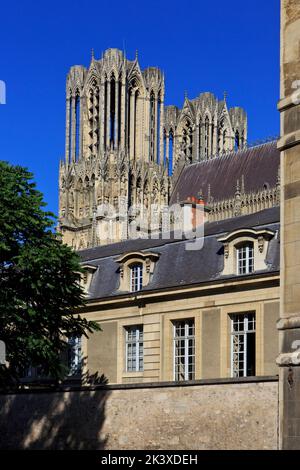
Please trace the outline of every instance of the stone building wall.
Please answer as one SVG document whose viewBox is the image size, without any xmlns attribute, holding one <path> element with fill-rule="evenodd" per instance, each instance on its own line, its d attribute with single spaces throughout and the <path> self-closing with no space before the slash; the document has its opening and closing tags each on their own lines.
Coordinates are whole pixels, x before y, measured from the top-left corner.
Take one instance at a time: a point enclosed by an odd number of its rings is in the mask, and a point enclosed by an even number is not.
<svg viewBox="0 0 300 470">
<path fill-rule="evenodd" d="M 230 327 L 230 314 L 254 312 L 256 317 L 256 376 L 277 375 L 278 369 L 275 362 L 279 349 L 276 322 L 279 317 L 279 288 L 277 279 L 273 278 L 260 286 L 256 280 L 247 281 L 242 289 L 240 279 L 235 281 L 234 286 L 221 289 L 211 294 L 202 287 L 198 291 L 189 293 L 184 290 L 177 289 L 175 298 L 169 294 L 155 301 L 152 294 L 143 297 L 143 302 L 138 301 L 132 302 L 129 296 L 116 304 L 114 300 L 96 300 L 89 308 L 87 312 L 82 312 L 83 316 L 100 324 L 102 331 L 96 332 L 87 339 L 83 339 L 82 349 L 84 360 L 83 372 L 88 375 L 103 374 L 111 384 L 142 382 L 170 381 L 174 379 L 173 322 L 192 318 L 195 323 L 195 379 L 204 379 L 227 378 L 231 376 Z M 144 364 L 143 371 L 126 372 L 125 329 L 131 325 L 143 325 L 143 352 Z"/>
<path fill-rule="evenodd" d="M 0 449 L 143 449 L 148 450 L 171 449 L 176 450 L 237 449 L 278 449 L 278 380 L 274 377 L 252 379 L 199 381 L 189 385 L 163 384 L 109 386 L 104 389 L 47 391 L 26 392 L 15 394 L 0 395 Z"/>
<path fill-rule="evenodd" d="M 281 418 L 280 447 L 286 450 L 300 449 L 300 404 L 299 400 L 300 380 L 299 342 L 300 338 L 300 300 L 299 293 L 300 263 L 299 254 L 300 241 L 299 237 L 300 187 L 300 104 L 299 96 L 300 62 L 299 52 L 300 48 L 300 4 L 298 0 L 281 0 L 281 75 L 281 86 L 280 99 L 278 106 L 281 116 L 281 137 L 278 143 L 278 147 L 281 152 L 281 179 L 283 183 L 281 191 L 281 274 L 280 283 L 281 287 L 280 320 L 278 324 L 280 335 L 280 353 L 277 362 L 280 367 L 280 400 Z"/>
</svg>

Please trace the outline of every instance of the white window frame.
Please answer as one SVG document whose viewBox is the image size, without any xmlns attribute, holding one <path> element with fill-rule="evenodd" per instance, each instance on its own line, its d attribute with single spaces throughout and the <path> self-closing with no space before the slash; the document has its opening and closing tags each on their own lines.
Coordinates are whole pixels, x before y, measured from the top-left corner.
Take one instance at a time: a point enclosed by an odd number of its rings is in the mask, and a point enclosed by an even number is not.
<svg viewBox="0 0 300 470">
<path fill-rule="evenodd" d="M 230 343 L 231 353 L 231 377 L 234 378 L 243 377 L 247 377 L 247 338 L 249 334 L 255 334 L 255 343 L 256 341 L 256 316 L 254 312 L 249 313 L 241 314 L 234 314 L 230 315 L 231 331 L 231 339 Z M 234 322 L 237 320 L 243 320 L 244 326 L 243 330 L 239 331 L 234 329 Z M 243 354 L 243 368 L 241 369 L 239 368 L 240 362 L 239 354 Z M 238 339 L 238 352 L 234 352 L 234 341 Z M 238 356 L 238 370 L 235 365 L 236 363 L 234 356 L 236 353 Z M 251 321 L 255 328 L 249 329 L 249 324 Z M 239 375 L 240 370 L 243 370 L 243 375 Z M 243 346 L 243 350 L 239 350 L 239 346 Z M 241 344 L 239 340 L 242 337 L 243 339 Z"/>
<path fill-rule="evenodd" d="M 68 365 L 69 371 L 68 375 L 73 376 L 80 375 L 80 374 L 82 370 L 82 340 L 81 336 L 76 336 L 68 338 L 69 351 L 68 349 Z M 70 361 L 70 353 L 73 355 L 71 359 L 71 364 Z"/>
<path fill-rule="evenodd" d="M 137 292 L 141 290 L 143 286 L 143 263 L 135 263 L 130 266 L 130 291 L 133 292 Z M 135 287 L 136 283 L 137 285 L 136 289 Z"/>
<path fill-rule="evenodd" d="M 144 369 L 144 352 L 143 325 L 133 325 L 125 327 L 126 334 L 125 347 L 125 368 L 126 372 L 142 372 Z M 129 357 L 128 350 L 128 345 L 132 345 L 135 344 L 135 369 L 133 369 L 128 367 L 129 363 L 128 361 Z M 136 330 L 135 340 L 129 340 L 128 337 L 130 330 Z M 140 365 L 140 359 L 142 359 L 142 365 Z"/>
<path fill-rule="evenodd" d="M 236 247 L 237 270 L 238 275 L 249 274 L 253 273 L 254 271 L 254 246 L 253 242 L 246 242 L 241 244 L 241 245 Z M 241 272 L 241 268 L 240 261 L 245 260 L 246 265 L 245 272 Z M 245 257 L 242 258 L 241 255 L 244 251 L 245 249 Z M 250 251 L 252 252 L 252 256 L 250 256 Z"/>
<path fill-rule="evenodd" d="M 180 381 L 179 374 L 177 378 L 176 361 L 176 357 L 183 357 L 175 353 L 177 348 L 176 341 L 184 341 L 184 381 L 195 380 L 195 319 L 188 319 L 186 320 L 178 320 L 173 322 L 173 377 L 175 381 Z M 184 336 L 176 336 L 176 329 L 179 323 L 184 325 Z M 192 377 L 189 377 L 189 357 L 193 358 L 192 364 L 193 366 Z M 194 354 L 189 355 L 189 341 L 193 341 Z M 192 335 L 189 334 L 189 329 L 191 325 L 191 321 L 193 324 L 193 328 L 194 334 Z"/>
</svg>

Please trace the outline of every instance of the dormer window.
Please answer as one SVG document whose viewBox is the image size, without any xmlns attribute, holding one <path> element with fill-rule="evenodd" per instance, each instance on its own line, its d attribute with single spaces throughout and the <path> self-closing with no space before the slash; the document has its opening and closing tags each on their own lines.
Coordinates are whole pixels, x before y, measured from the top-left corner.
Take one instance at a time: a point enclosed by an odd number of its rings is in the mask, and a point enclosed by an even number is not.
<svg viewBox="0 0 300 470">
<path fill-rule="evenodd" d="M 252 242 L 248 242 L 240 245 L 236 247 L 237 253 L 237 272 L 239 275 L 248 274 L 252 273 L 254 270 L 254 247 Z"/>
<path fill-rule="evenodd" d="M 268 249 L 270 240 L 274 237 L 275 233 L 271 230 L 267 229 L 244 228 L 242 229 L 236 230 L 218 239 L 223 244 L 224 252 L 224 266 L 222 271 L 222 275 L 245 275 L 260 271 L 266 270 L 268 268 L 267 259 Z"/>
<path fill-rule="evenodd" d="M 131 292 L 136 292 L 141 290 L 143 285 L 143 264 L 141 263 L 136 263 L 130 266 L 130 282 Z"/>
<path fill-rule="evenodd" d="M 128 291 L 133 293 L 140 291 L 151 282 L 155 267 L 155 265 L 159 258 L 159 253 L 153 252 L 142 252 L 129 252 L 124 254 L 115 261 L 119 264 L 120 281 L 119 288 L 120 291 Z"/>
</svg>

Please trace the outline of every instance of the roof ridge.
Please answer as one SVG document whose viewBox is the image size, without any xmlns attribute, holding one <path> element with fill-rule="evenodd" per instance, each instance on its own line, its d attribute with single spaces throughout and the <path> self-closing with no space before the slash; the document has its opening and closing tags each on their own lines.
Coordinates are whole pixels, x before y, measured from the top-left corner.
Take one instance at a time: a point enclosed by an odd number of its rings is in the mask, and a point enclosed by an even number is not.
<svg viewBox="0 0 300 470">
<path fill-rule="evenodd" d="M 224 154 L 218 154 L 216 155 L 212 154 L 207 158 L 204 160 L 194 162 L 189 165 L 185 166 L 184 169 L 191 168 L 189 167 L 197 165 L 202 164 L 207 164 L 214 160 L 225 160 L 236 155 L 240 155 L 246 152 L 250 152 L 255 149 L 255 150 L 262 147 L 274 145 L 276 143 L 277 145 L 277 140 L 273 140 L 273 141 L 266 142 L 252 147 L 248 147 L 234 151 L 230 151 Z"/>
</svg>

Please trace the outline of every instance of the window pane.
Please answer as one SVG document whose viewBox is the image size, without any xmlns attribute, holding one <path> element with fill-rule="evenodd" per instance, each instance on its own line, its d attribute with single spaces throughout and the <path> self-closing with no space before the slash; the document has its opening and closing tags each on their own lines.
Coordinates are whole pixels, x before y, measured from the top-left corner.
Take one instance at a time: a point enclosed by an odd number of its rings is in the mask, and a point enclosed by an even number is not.
<svg viewBox="0 0 300 470">
<path fill-rule="evenodd" d="M 69 375 L 77 375 L 81 373 L 82 363 L 81 337 L 77 337 L 76 336 L 68 338 L 68 361 Z"/>
<path fill-rule="evenodd" d="M 139 325 L 137 326 L 126 327 L 126 369 L 128 372 L 137 371 L 143 371 L 143 326 Z"/>
<path fill-rule="evenodd" d="M 195 376 L 195 353 L 194 320 L 185 320 L 187 321 L 174 322 L 174 379 L 177 381 L 189 380 L 193 380 Z"/>
<path fill-rule="evenodd" d="M 248 274 L 253 272 L 254 270 L 254 252 L 253 243 L 248 243 L 241 246 L 237 249 L 237 260 L 238 274 Z"/>
<path fill-rule="evenodd" d="M 130 288 L 133 293 L 142 289 L 143 277 L 143 266 L 140 262 L 139 264 L 135 264 L 130 267 Z"/>
<path fill-rule="evenodd" d="M 232 365 L 231 363 L 232 375 L 234 377 L 239 377 L 255 375 L 255 313 L 250 313 L 248 314 L 239 314 L 231 315 L 231 357 Z"/>
</svg>

